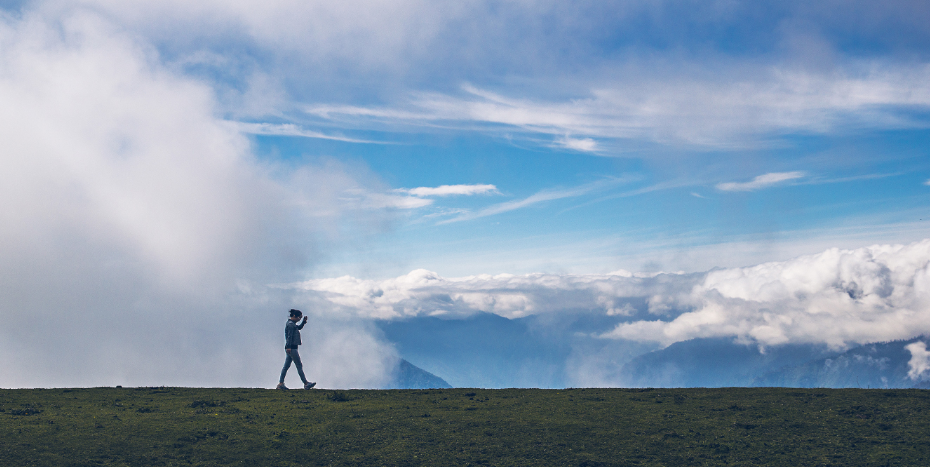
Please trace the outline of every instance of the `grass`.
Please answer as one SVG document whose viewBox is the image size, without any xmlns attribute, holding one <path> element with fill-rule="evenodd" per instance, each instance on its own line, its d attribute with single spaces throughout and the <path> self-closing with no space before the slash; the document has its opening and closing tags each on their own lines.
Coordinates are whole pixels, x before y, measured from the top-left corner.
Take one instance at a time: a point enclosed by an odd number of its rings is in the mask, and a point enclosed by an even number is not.
<svg viewBox="0 0 930 467">
<path fill-rule="evenodd" d="M 748 388 L 708 389 L 584 389 L 550 390 L 519 389 L 367 390 L 297 390 L 158 388 L 61 389 L 0 390 L 0 466 L 103 466 L 250 465 L 273 466 L 339 465 L 515 465 L 604 466 L 772 465 L 901 466 L 930 465 L 930 390 L 852 390 Z"/>
</svg>

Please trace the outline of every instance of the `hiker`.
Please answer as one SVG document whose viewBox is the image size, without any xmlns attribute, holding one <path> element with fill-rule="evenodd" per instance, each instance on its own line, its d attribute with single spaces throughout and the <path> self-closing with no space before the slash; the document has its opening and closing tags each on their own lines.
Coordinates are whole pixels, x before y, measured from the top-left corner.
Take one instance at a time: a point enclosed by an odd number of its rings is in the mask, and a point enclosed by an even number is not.
<svg viewBox="0 0 930 467">
<path fill-rule="evenodd" d="M 284 384 L 286 374 L 292 362 L 294 363 L 298 373 L 304 385 L 304 389 L 310 389 L 315 386 L 316 382 L 308 382 L 304 374 L 301 360 L 298 351 L 298 346 L 301 344 L 300 331 L 307 322 L 307 317 L 303 317 L 302 322 L 298 325 L 297 323 L 302 317 L 301 310 L 291 309 L 289 313 L 290 315 L 286 324 L 285 331 L 285 346 L 286 358 L 284 366 L 281 372 L 279 383 L 275 389 L 285 390 L 289 389 Z"/>
</svg>

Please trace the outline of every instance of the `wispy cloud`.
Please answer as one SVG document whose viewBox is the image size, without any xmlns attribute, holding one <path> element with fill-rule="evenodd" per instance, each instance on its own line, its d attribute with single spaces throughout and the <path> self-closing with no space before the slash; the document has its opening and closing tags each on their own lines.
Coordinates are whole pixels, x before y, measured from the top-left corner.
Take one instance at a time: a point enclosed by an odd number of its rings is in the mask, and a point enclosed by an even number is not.
<svg viewBox="0 0 930 467">
<path fill-rule="evenodd" d="M 903 175 L 908 172 L 893 172 L 889 173 L 874 173 L 850 176 L 842 177 L 828 178 L 814 177 L 797 184 L 813 185 L 843 183 L 865 180 L 872 180 Z"/>
<path fill-rule="evenodd" d="M 807 175 L 802 171 L 794 171 L 792 172 L 779 172 L 769 173 L 755 177 L 752 181 L 746 182 L 732 182 L 720 183 L 716 185 L 717 189 L 723 191 L 752 191 L 765 188 L 788 181 L 798 179 Z"/>
<path fill-rule="evenodd" d="M 496 186 L 491 184 L 475 184 L 469 185 L 462 184 L 458 185 L 443 185 L 436 187 L 420 187 L 409 189 L 398 189 L 394 191 L 410 194 L 414 196 L 422 197 L 437 196 L 441 197 L 457 195 L 463 195 L 490 194 L 499 193 Z"/>
<path fill-rule="evenodd" d="M 597 142 L 591 138 L 573 138 L 566 136 L 555 141 L 556 145 L 569 149 L 585 152 L 596 152 L 599 148 Z"/>
<path fill-rule="evenodd" d="M 541 191 L 523 199 L 510 201 L 493 205 L 479 210 L 465 213 L 453 218 L 439 222 L 438 224 L 445 224 L 475 219 L 500 214 L 534 205 L 543 202 L 567 198 L 578 197 L 609 186 L 626 181 L 623 179 L 610 179 L 590 183 L 577 187 L 569 189 L 557 190 L 547 190 Z"/>
<path fill-rule="evenodd" d="M 251 134 L 283 136 L 291 136 L 332 140 L 345 142 L 371 144 L 393 144 L 388 142 L 383 142 L 359 139 L 338 135 L 330 135 L 314 131 L 304 129 L 294 124 L 250 123 L 229 121 L 240 132 Z"/>
<path fill-rule="evenodd" d="M 310 114 L 351 126 L 365 127 L 372 122 L 421 125 L 454 124 L 487 124 L 552 136 L 551 146 L 596 153 L 602 147 L 594 138 L 644 141 L 717 147 L 741 147 L 765 140 L 774 132 L 828 133 L 856 127 L 893 128 L 927 127 L 930 123 L 908 109 L 930 108 L 930 66 L 870 63 L 860 63 L 827 73 L 778 67 L 750 75 L 735 73 L 741 77 L 716 76 L 711 79 L 682 76 L 673 80 L 633 75 L 621 85 L 591 86 L 586 97 L 563 101 L 548 101 L 533 97 L 514 98 L 469 85 L 463 86 L 461 95 L 417 92 L 406 104 L 387 108 L 374 108 L 355 106 L 310 106 L 305 109 Z"/>
<path fill-rule="evenodd" d="M 930 179 L 929 179 L 923 183 L 925 184 L 923 185 L 930 186 Z"/>
<path fill-rule="evenodd" d="M 344 195 L 340 198 L 343 203 L 357 209 L 415 209 L 431 205 L 434 200 L 411 196 L 404 196 L 387 193 L 372 192 L 359 188 L 344 190 Z"/>
</svg>

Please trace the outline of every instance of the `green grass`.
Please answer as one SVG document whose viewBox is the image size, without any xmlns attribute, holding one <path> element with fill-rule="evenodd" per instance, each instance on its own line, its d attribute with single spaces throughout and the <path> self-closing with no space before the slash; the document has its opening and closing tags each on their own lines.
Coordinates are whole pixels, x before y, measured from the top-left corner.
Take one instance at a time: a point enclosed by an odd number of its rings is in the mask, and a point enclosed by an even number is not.
<svg viewBox="0 0 930 467">
<path fill-rule="evenodd" d="M 0 390 L 0 466 L 52 465 L 56 466 L 299 465 L 525 465 L 593 466 L 604 465 L 843 465 L 930 465 L 930 390 L 726 389 L 580 389 L 558 390 L 509 389 L 379 390 L 296 390 L 152 388 Z"/>
</svg>

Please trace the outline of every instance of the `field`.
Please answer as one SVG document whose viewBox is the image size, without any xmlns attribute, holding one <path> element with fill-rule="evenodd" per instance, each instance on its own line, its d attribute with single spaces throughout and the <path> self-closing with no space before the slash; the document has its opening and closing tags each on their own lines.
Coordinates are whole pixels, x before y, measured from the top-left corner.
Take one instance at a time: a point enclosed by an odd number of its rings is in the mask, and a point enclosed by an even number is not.
<svg viewBox="0 0 930 467">
<path fill-rule="evenodd" d="M 297 390 L 158 388 L 63 389 L 0 390 L 0 466 L 25 466 L 326 465 L 539 465 L 578 466 L 796 465 L 877 466 L 930 465 L 930 390 L 725 389 L 577 389 L 555 390 L 514 389 L 370 390 Z"/>
</svg>

